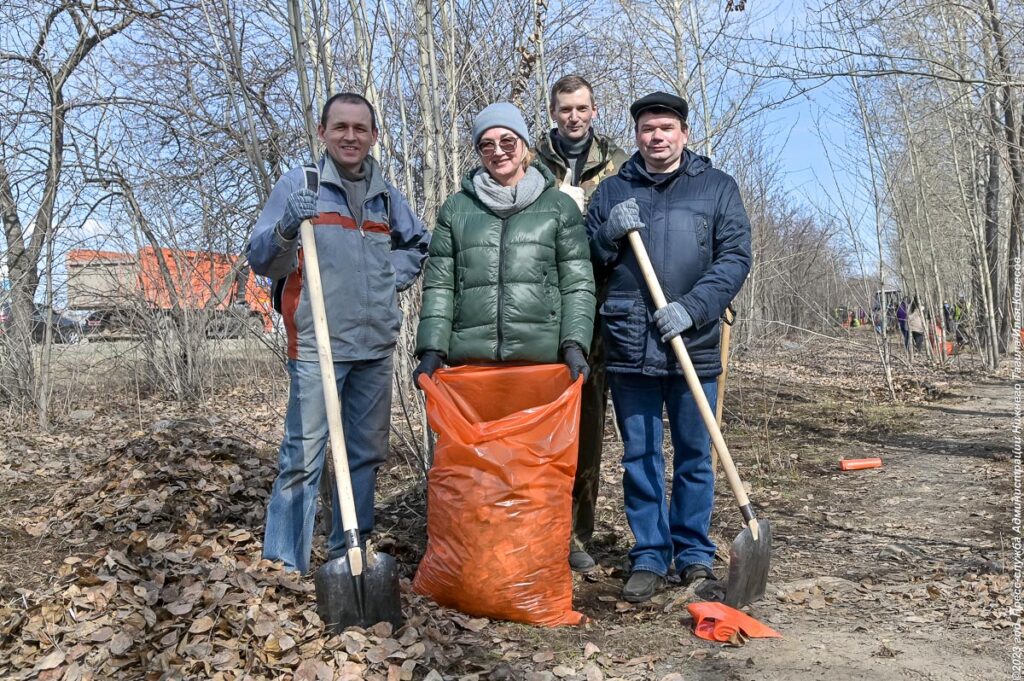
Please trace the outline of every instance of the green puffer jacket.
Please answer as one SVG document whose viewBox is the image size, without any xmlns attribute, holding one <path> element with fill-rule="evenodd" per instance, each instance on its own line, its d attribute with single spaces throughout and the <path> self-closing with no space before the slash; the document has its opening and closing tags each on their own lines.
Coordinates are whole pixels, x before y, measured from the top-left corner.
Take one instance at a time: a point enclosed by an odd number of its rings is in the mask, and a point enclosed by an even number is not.
<svg viewBox="0 0 1024 681">
<path fill-rule="evenodd" d="M 548 363 L 560 361 L 560 347 L 564 341 L 574 341 L 585 350 L 590 347 L 596 301 L 589 249 L 581 215 L 572 198 L 554 188 L 553 175 L 540 163 L 533 164 L 545 177 L 545 190 L 532 205 L 502 220 L 489 210 L 477 197 L 472 180 L 475 169 L 464 175 L 460 192 L 448 198 L 440 210 L 432 238 L 424 279 L 424 290 L 417 336 L 417 357 L 430 349 L 446 354 L 449 365 L 481 361 L 523 361 Z"/>
</svg>

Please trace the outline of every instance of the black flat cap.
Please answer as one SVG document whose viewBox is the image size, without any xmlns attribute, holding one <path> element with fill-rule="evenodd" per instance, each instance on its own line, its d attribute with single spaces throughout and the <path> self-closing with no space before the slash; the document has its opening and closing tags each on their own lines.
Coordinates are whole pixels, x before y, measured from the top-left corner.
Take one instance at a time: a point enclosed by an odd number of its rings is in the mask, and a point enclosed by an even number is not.
<svg viewBox="0 0 1024 681">
<path fill-rule="evenodd" d="M 667 93 L 658 91 L 647 95 L 635 101 L 630 107 L 630 111 L 635 123 L 643 112 L 653 109 L 662 109 L 667 110 L 679 116 L 685 124 L 688 113 L 688 107 L 687 103 L 683 98 Z"/>
</svg>

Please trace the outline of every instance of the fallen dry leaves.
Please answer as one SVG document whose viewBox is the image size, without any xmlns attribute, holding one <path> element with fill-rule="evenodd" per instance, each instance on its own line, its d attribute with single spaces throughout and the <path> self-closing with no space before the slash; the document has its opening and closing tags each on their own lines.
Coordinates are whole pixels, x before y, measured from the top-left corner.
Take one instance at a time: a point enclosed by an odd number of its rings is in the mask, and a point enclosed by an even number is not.
<svg viewBox="0 0 1024 681">
<path fill-rule="evenodd" d="M 56 562 L 56 579 L 45 590 L 19 590 L 20 598 L 0 607 L 0 678 L 52 680 L 202 678 L 223 680 L 291 677 L 296 680 L 360 679 L 399 681 L 447 678 L 499 678 L 505 667 L 541 677 L 601 681 L 606 676 L 591 659 L 578 668 L 565 665 L 562 658 L 594 657 L 600 650 L 592 643 L 567 656 L 549 653 L 527 668 L 515 625 L 500 625 L 440 608 L 410 591 L 408 579 L 401 582 L 406 625 L 395 631 L 389 623 L 329 636 L 316 612 L 312 580 L 284 572 L 279 564 L 261 559 L 260 531 L 268 490 L 276 471 L 272 455 L 225 434 L 209 422 L 163 420 L 114 440 L 108 456 L 79 461 L 57 473 L 69 482 L 54 489 L 52 497 L 23 516 L 22 527 L 29 536 L 64 541 L 68 547 L 102 545 L 99 550 L 78 552 Z M 481 662 L 464 658 L 468 649 L 497 649 L 500 659 Z"/>
<path fill-rule="evenodd" d="M 686 633 L 676 613 L 683 601 L 669 596 L 647 608 L 619 602 L 615 578 L 592 601 L 607 615 L 605 622 L 571 635 L 575 646 L 545 647 L 519 627 L 442 610 L 402 587 L 407 624 L 395 631 L 388 624 L 329 637 L 316 613 L 311 581 L 284 573 L 278 565 L 260 559 L 260 537 L 267 494 L 277 468 L 271 446 L 256 447 L 233 425 L 152 415 L 149 427 L 130 426 L 102 414 L 83 420 L 77 431 L 6 438 L 7 452 L 0 452 L 0 481 L 11 487 L 42 479 L 58 482 L 15 516 L 24 535 L 60 549 L 40 571 L 56 577 L 42 588 L 6 590 L 0 608 L 0 679 L 291 678 L 304 681 L 368 678 L 374 681 L 508 679 L 599 681 L 690 678 L 665 669 L 672 660 L 706 664 L 719 650 L 697 642 L 674 651 L 645 649 L 623 653 L 621 644 L 637 637 L 633 624 Z M 809 579 L 779 583 L 760 606 L 768 624 L 811 618 L 818 623 L 836 620 L 844 607 L 869 625 L 878 618 L 901 628 L 1002 628 L 1009 626 L 1010 584 L 1006 572 L 981 565 L 970 572 L 920 568 L 922 559 L 890 540 L 881 552 L 872 542 L 856 543 L 864 518 L 821 506 L 826 478 L 821 487 L 786 506 L 814 516 L 811 536 L 867 556 L 857 563 L 893 565 L 892 575 L 877 579 Z M 807 389 L 845 391 L 868 403 L 882 394 L 878 377 L 840 362 L 801 365 L 784 352 L 767 370 Z M 902 399 L 926 399 L 941 388 L 941 375 L 898 380 Z M 797 566 L 801 543 L 780 544 L 777 566 Z M 776 489 L 758 490 L 757 500 L 776 504 Z M 855 431 L 861 415 L 851 412 L 841 425 Z M 609 528 L 619 535 L 628 532 L 618 514 Z M 616 489 L 618 475 L 606 468 L 606 489 Z M 739 361 L 736 374 L 761 374 Z M 735 534 L 734 518 L 727 517 L 727 539 Z M 880 528 L 889 534 L 910 529 L 895 525 Z M 883 645 L 878 655 L 900 653 Z M 597 643 L 582 638 L 596 632 Z"/>
<path fill-rule="evenodd" d="M 23 593 L 19 602 L 0 608 L 0 677 L 14 679 L 200 678 L 275 678 L 290 672 L 297 679 L 412 679 L 460 654 L 451 638 L 482 631 L 488 620 L 440 617 L 422 598 L 406 593 L 408 623 L 396 633 L 389 624 L 328 637 L 316 612 L 312 583 L 260 558 L 260 542 L 248 528 L 260 527 L 267 489 L 275 471 L 269 459 L 241 441 L 212 435 L 204 424 L 161 421 L 116 449 L 108 462 L 82 471 L 79 483 L 57 490 L 52 502 L 24 522 L 39 535 L 65 536 L 73 546 L 103 536 L 111 539 L 102 550 L 65 557 L 50 590 Z"/>
</svg>

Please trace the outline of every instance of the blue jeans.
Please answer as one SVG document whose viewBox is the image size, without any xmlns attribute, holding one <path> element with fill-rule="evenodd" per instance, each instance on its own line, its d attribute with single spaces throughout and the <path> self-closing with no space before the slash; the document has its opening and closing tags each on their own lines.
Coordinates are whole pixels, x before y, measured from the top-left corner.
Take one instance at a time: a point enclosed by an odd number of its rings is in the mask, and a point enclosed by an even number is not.
<svg viewBox="0 0 1024 681">
<path fill-rule="evenodd" d="M 287 570 L 308 571 L 320 479 L 323 471 L 328 440 L 328 429 L 319 362 L 289 360 L 290 388 L 283 440 L 279 452 L 279 473 L 274 482 L 267 510 L 263 557 L 272 560 L 282 560 Z M 378 468 L 385 462 L 388 446 L 391 402 L 392 356 L 380 360 L 334 363 L 353 491 L 360 532 L 364 536 L 374 528 L 374 495 Z M 328 555 L 341 555 L 345 545 L 336 484 L 331 484 L 333 516 L 328 543 Z"/>
<path fill-rule="evenodd" d="M 716 548 L 708 535 L 713 504 L 714 480 L 710 457 L 710 436 L 683 377 L 608 373 L 616 419 L 623 439 L 623 485 L 626 516 L 636 542 L 629 555 L 633 571 L 649 571 L 665 576 L 674 562 L 678 572 L 695 563 L 711 568 Z M 667 410 L 674 453 L 671 500 L 666 500 L 662 410 Z M 716 381 L 702 382 L 704 392 L 714 411 L 717 395 Z"/>
</svg>

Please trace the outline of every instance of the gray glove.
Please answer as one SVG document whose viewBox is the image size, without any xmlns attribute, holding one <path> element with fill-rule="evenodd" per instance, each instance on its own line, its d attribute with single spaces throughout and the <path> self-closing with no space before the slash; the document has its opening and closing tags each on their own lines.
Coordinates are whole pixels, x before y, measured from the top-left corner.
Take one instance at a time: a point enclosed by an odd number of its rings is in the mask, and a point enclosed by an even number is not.
<svg viewBox="0 0 1024 681">
<path fill-rule="evenodd" d="M 575 382 L 580 375 L 582 375 L 585 383 L 588 380 L 590 372 L 589 366 L 581 349 L 577 343 L 571 341 L 567 341 L 562 345 L 563 355 L 563 360 L 569 369 L 572 381 Z"/>
<path fill-rule="evenodd" d="M 291 240 L 296 238 L 302 221 L 315 217 L 319 214 L 317 208 L 317 194 L 303 187 L 289 195 L 283 216 L 279 222 L 278 229 L 280 234 L 284 239 Z"/>
<path fill-rule="evenodd" d="M 671 302 L 666 306 L 654 312 L 654 318 L 662 335 L 661 341 L 667 342 L 693 327 L 693 321 L 690 315 L 679 302 Z"/>
<path fill-rule="evenodd" d="M 615 205 L 610 211 L 608 219 L 600 228 L 601 235 L 610 243 L 614 243 L 631 232 L 639 230 L 644 227 L 644 223 L 640 220 L 639 207 L 634 197 L 626 201 Z"/>
</svg>

